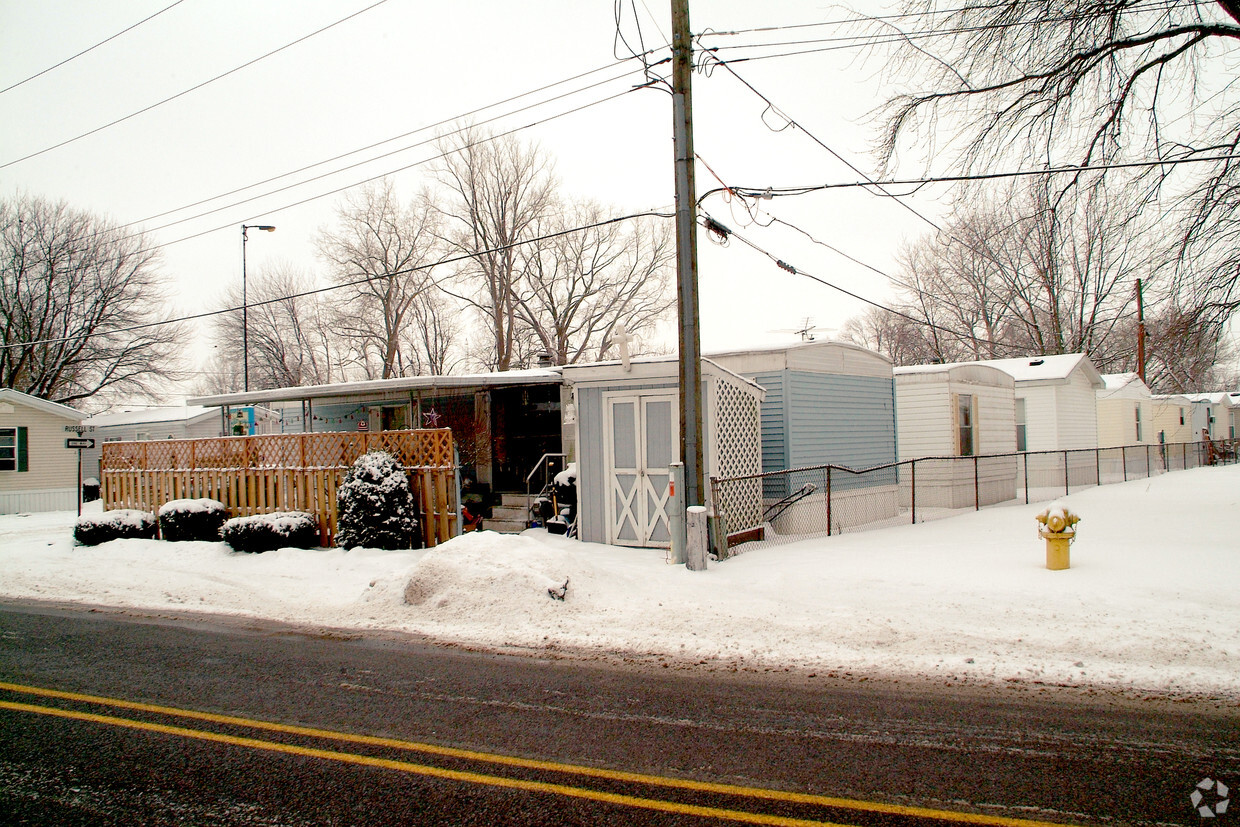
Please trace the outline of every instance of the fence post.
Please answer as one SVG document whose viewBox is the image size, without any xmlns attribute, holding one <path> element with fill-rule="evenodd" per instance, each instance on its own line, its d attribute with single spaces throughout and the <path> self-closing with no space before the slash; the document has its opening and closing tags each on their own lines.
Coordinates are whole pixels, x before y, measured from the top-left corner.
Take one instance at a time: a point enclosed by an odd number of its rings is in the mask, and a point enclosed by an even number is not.
<svg viewBox="0 0 1240 827">
<path fill-rule="evenodd" d="M 1069 468 L 1068 451 L 1064 451 L 1064 468 L 1065 490 L 1065 495 L 1069 495 Z"/>
<path fill-rule="evenodd" d="M 826 471 L 826 509 L 828 536 L 832 536 L 832 505 L 831 466 L 828 465 Z"/>
<path fill-rule="evenodd" d="M 669 564 L 684 564 L 686 557 L 686 533 L 684 487 L 684 462 L 671 463 L 671 490 L 668 504 L 671 540 L 671 556 Z M 716 483 L 712 488 L 712 493 L 717 497 L 718 487 Z M 719 511 L 716 502 L 716 515 Z"/>
<path fill-rule="evenodd" d="M 1128 480 L 1126 458 L 1126 446 L 1121 446 L 1121 455 L 1123 474 L 1123 479 L 1126 483 Z"/>
<path fill-rule="evenodd" d="M 1025 504 L 1028 505 L 1030 500 L 1028 476 L 1028 453 L 1022 453 L 1022 459 L 1024 479 L 1025 497 Z"/>
<path fill-rule="evenodd" d="M 707 509 L 703 506 L 689 506 L 686 510 L 687 541 L 686 550 L 686 568 L 691 571 L 707 571 L 707 521 L 706 517 Z"/>
<path fill-rule="evenodd" d="M 915 516 L 916 512 L 916 458 L 910 462 L 911 474 L 911 520 L 912 524 L 916 524 L 916 520 Z"/>
<path fill-rule="evenodd" d="M 1100 455 L 1101 451 L 1100 447 L 1095 449 L 1096 461 L 1096 485 L 1101 486 Z"/>
<path fill-rule="evenodd" d="M 974 454 L 973 461 L 974 469 L 975 497 L 975 511 L 980 509 L 980 495 L 979 472 L 979 458 Z"/>
<path fill-rule="evenodd" d="M 1146 449 L 1147 459 L 1147 478 L 1150 478 L 1152 476 L 1151 465 L 1151 458 L 1150 447 L 1147 443 Z"/>
</svg>

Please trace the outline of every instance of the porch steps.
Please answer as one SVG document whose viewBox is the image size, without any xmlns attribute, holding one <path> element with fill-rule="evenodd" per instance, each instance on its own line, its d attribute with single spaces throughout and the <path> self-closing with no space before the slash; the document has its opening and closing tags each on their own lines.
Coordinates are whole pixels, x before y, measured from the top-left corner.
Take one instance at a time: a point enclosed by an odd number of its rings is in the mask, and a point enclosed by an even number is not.
<svg viewBox="0 0 1240 827">
<path fill-rule="evenodd" d="M 527 528 L 528 511 L 525 496 L 518 494 L 501 494 L 501 503 L 492 507 L 492 516 L 482 520 L 482 528 L 500 533 L 519 533 Z"/>
</svg>

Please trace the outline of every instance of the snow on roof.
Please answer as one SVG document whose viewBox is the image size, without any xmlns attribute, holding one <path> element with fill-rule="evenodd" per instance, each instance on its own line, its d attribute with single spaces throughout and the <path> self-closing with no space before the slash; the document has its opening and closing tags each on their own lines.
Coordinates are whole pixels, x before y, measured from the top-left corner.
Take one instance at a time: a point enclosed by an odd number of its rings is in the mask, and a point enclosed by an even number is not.
<svg viewBox="0 0 1240 827">
<path fill-rule="evenodd" d="M 1068 378 L 1074 370 L 1083 365 L 1087 368 L 1086 372 L 1095 380 L 1095 384 L 1101 385 L 1101 378 L 1084 353 L 1036 356 L 990 360 L 979 360 L 978 364 L 994 366 L 1012 375 L 1016 381 L 1063 380 Z"/>
<path fill-rule="evenodd" d="M 216 416 L 220 415 L 220 407 L 184 406 L 174 407 L 154 407 L 100 414 L 87 419 L 85 424 L 97 427 L 142 424 L 150 424 L 162 422 L 185 422 L 208 414 Z"/>
<path fill-rule="evenodd" d="M 1123 388 L 1135 381 L 1140 381 L 1140 377 L 1138 373 L 1134 372 L 1124 372 L 1126 373 L 1106 374 L 1101 375 L 1106 390 L 1118 390 Z"/>
<path fill-rule="evenodd" d="M 884 355 L 852 342 L 833 339 L 814 339 L 816 340 L 787 343 L 764 343 L 738 349 L 714 350 L 702 354 L 707 357 L 717 357 L 738 356 L 753 353 L 779 352 L 811 348 L 834 347 L 862 352 L 887 359 Z"/>
<path fill-rule="evenodd" d="M 84 417 L 81 412 L 67 406 L 47 400 L 9 388 L 0 388 L 0 402 L 8 402 L 34 408 L 43 412 L 59 416 L 74 421 L 81 422 Z"/>
<path fill-rule="evenodd" d="M 1212 404 L 1233 404 L 1230 393 L 1222 392 L 1216 392 L 1212 393 L 1186 393 L 1181 395 L 1192 402 Z"/>
</svg>

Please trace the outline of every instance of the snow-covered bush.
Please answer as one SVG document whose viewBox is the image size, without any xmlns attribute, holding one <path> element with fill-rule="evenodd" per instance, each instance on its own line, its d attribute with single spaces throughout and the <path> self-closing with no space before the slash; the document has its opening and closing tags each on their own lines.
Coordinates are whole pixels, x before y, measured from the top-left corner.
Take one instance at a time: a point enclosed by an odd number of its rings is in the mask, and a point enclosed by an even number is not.
<svg viewBox="0 0 1240 827">
<path fill-rule="evenodd" d="M 363 547 L 392 550 L 412 548 L 420 544 L 419 523 L 415 515 L 414 500 L 405 471 L 395 457 L 383 451 L 372 451 L 358 458 L 353 464 L 337 492 L 338 526 L 336 545 L 342 548 Z"/>
<path fill-rule="evenodd" d="M 223 524 L 220 532 L 222 539 L 236 551 L 257 553 L 282 548 L 312 548 L 320 544 L 317 521 L 313 514 L 302 512 L 278 512 L 230 519 Z"/>
<path fill-rule="evenodd" d="M 118 509 L 95 514 L 79 516 L 75 525 L 74 537 L 78 544 L 92 546 L 116 539 L 154 539 L 156 531 L 156 520 L 154 514 L 135 509 Z"/>
<path fill-rule="evenodd" d="M 220 531 L 228 516 L 227 507 L 221 502 L 206 498 L 197 499 L 180 499 L 167 502 L 158 510 L 158 519 L 160 535 L 164 541 L 219 541 Z"/>
</svg>

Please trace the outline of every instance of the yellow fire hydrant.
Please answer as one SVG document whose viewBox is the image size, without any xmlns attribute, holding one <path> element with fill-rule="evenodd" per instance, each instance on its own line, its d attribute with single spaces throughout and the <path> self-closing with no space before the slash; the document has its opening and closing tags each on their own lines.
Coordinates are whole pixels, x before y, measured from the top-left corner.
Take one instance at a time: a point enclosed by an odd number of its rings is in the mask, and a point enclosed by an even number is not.
<svg viewBox="0 0 1240 827">
<path fill-rule="evenodd" d="M 1054 503 L 1035 517 L 1041 524 L 1037 533 L 1046 540 L 1046 567 L 1050 570 L 1063 570 L 1070 568 L 1070 558 L 1069 547 L 1075 536 L 1074 526 L 1080 521 L 1080 517 L 1074 514 L 1061 504 Z"/>
</svg>

